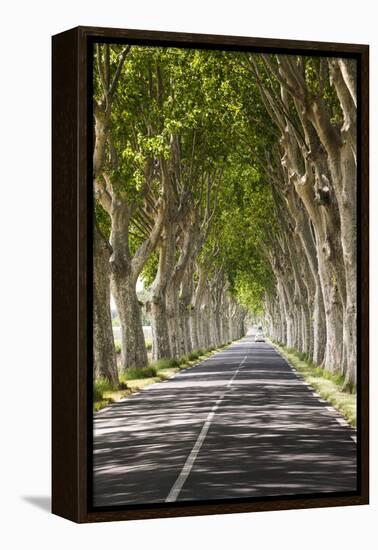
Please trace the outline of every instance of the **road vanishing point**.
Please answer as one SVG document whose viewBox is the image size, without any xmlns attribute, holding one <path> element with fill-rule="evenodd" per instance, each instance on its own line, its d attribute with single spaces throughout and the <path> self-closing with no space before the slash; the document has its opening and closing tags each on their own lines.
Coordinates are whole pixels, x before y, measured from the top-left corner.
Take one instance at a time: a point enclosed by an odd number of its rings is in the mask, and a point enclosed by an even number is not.
<svg viewBox="0 0 378 550">
<path fill-rule="evenodd" d="M 319 396 L 269 343 L 255 343 L 252 336 L 247 336 L 195 366 L 181 371 L 168 380 L 154 384 L 95 414 L 93 440 L 93 504 L 97 507 L 138 504 L 297 495 L 334 492 L 348 492 L 357 490 L 357 459 L 355 430 L 351 428 L 338 412 Z"/>
</svg>

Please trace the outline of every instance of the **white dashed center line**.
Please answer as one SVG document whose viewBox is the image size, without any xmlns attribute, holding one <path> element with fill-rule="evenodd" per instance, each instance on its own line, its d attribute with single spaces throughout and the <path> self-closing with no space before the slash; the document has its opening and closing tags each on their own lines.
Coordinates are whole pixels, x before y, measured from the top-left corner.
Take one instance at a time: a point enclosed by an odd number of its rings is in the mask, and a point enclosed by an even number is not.
<svg viewBox="0 0 378 550">
<path fill-rule="evenodd" d="M 176 481 L 172 487 L 165 501 L 166 502 L 175 502 L 177 499 L 189 475 L 200 450 L 209 430 L 212 421 L 219 406 L 225 395 L 231 386 L 240 369 L 243 365 L 247 357 L 246 355 L 235 371 L 226 388 L 220 395 L 209 413 L 198 437 Z"/>
</svg>

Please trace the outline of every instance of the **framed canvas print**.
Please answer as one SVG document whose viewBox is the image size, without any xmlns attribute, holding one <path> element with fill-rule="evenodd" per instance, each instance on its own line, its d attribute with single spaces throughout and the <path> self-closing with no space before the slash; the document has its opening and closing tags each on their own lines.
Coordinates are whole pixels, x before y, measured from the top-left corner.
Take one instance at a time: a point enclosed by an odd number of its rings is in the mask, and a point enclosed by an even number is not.
<svg viewBox="0 0 378 550">
<path fill-rule="evenodd" d="M 53 36 L 53 513 L 82 522 L 368 504 L 368 46 L 268 39 L 80 27 Z"/>
</svg>

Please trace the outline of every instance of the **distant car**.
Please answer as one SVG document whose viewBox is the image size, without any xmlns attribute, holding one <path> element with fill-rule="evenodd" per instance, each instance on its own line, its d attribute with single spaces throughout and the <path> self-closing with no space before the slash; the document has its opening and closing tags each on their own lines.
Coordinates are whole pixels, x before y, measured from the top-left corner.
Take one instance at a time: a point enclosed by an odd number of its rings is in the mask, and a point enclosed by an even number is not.
<svg viewBox="0 0 378 550">
<path fill-rule="evenodd" d="M 263 332 L 260 330 L 256 332 L 255 337 L 255 342 L 265 342 L 265 338 Z"/>
</svg>

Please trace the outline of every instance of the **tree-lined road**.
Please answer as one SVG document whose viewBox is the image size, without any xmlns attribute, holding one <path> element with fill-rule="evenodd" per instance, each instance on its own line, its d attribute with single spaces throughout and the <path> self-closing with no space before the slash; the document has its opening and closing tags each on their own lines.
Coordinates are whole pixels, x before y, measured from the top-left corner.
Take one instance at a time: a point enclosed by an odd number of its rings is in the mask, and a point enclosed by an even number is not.
<svg viewBox="0 0 378 550">
<path fill-rule="evenodd" d="M 196 366 L 182 371 L 167 381 L 155 384 L 96 414 L 94 420 L 94 506 L 183 501 L 347 491 L 356 490 L 356 454 L 355 433 L 329 404 L 318 397 L 268 343 L 256 343 L 248 336 Z"/>
</svg>

